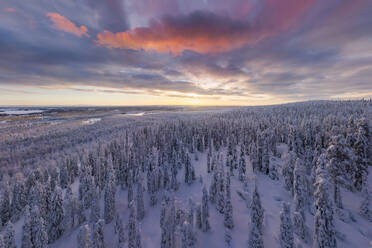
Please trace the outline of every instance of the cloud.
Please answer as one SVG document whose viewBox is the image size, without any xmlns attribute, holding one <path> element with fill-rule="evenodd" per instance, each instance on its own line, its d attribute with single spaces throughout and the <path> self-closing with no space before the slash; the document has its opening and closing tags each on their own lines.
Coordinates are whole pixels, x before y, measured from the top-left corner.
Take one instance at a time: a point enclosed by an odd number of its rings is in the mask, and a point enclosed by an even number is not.
<svg viewBox="0 0 372 248">
<path fill-rule="evenodd" d="M 174 16 L 166 15 L 159 19 L 155 19 L 151 21 L 148 27 L 140 27 L 125 31 L 116 33 L 106 30 L 97 35 L 97 44 L 111 48 L 130 49 L 136 50 L 155 51 L 162 53 L 171 53 L 178 55 L 185 50 L 189 50 L 204 54 L 225 52 L 248 45 L 253 45 L 261 40 L 275 35 L 297 23 L 306 10 L 311 7 L 315 0 L 305 0 L 301 1 L 287 0 L 281 2 L 270 0 L 266 0 L 262 2 L 266 5 L 256 19 L 252 20 L 246 18 L 234 19 L 227 15 L 221 15 L 208 11 L 194 11 L 186 15 L 180 15 Z"/>
<path fill-rule="evenodd" d="M 244 102 L 273 100 L 278 101 L 339 97 L 344 93 L 352 95 L 372 92 L 370 81 L 372 68 L 372 42 L 371 16 L 372 0 L 358 0 L 354 2 L 335 0 L 234 0 L 228 1 L 218 0 L 210 1 L 190 0 L 186 1 L 157 0 L 149 2 L 145 0 L 97 0 L 63 1 L 36 0 L 31 3 L 23 0 L 4 0 L 3 7 L 13 7 L 16 13 L 0 15 L 0 87 L 12 89 L 66 89 L 79 88 L 75 91 L 90 91 L 98 94 L 132 94 L 139 98 L 144 94 L 153 96 L 207 99 L 219 99 L 219 103 L 225 103 L 226 99 Z M 31 19 L 36 23 L 34 30 L 27 27 Z M 91 35 L 95 39 L 76 39 Z M 73 35 L 64 35 L 68 32 Z"/>
<path fill-rule="evenodd" d="M 84 25 L 83 27 L 83 25 L 79 27 L 65 17 L 57 13 L 53 12 L 50 12 L 45 15 L 50 18 L 50 19 L 53 23 L 54 28 L 58 29 L 56 30 L 61 30 L 65 32 L 71 33 L 75 35 L 80 37 L 83 36 L 89 37 L 88 30 Z"/>
<path fill-rule="evenodd" d="M 13 8 L 5 8 L 4 11 L 9 13 L 13 13 L 17 11 Z"/>
</svg>

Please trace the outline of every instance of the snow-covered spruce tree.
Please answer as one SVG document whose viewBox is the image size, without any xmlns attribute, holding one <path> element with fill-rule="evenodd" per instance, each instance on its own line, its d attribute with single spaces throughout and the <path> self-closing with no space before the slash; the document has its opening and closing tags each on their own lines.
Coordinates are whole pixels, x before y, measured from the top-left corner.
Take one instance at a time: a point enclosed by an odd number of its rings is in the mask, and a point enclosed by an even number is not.
<svg viewBox="0 0 372 248">
<path fill-rule="evenodd" d="M 93 248 L 92 243 L 91 235 L 91 231 L 89 225 L 86 224 L 86 225 L 80 227 L 79 232 L 77 236 L 77 238 L 78 248 Z"/>
<path fill-rule="evenodd" d="M 287 203 L 283 202 L 282 205 L 282 209 L 280 213 L 280 238 L 279 236 L 280 242 L 280 247 L 283 248 L 293 248 L 294 246 L 294 242 L 293 231 L 294 233 L 290 212 L 290 205 Z"/>
<path fill-rule="evenodd" d="M 358 191 L 362 191 L 362 187 L 364 183 L 368 177 L 368 164 L 372 162 L 369 161 L 369 128 L 366 119 L 361 119 L 358 123 L 358 127 L 357 136 L 356 140 L 354 144 L 355 162 L 355 171 L 353 180 L 354 186 Z"/>
<path fill-rule="evenodd" d="M 143 190 L 142 183 L 140 182 L 138 182 L 137 187 L 136 201 L 137 211 L 137 219 L 141 221 L 144 218 L 145 214 L 145 209 L 143 195 Z"/>
<path fill-rule="evenodd" d="M 196 243 L 196 239 L 194 231 L 191 225 L 186 221 L 182 224 L 182 230 L 181 228 L 182 234 L 182 248 L 191 248 L 195 247 Z"/>
<path fill-rule="evenodd" d="M 140 224 L 137 225 L 136 234 L 136 241 L 135 239 L 136 244 L 136 248 L 142 248 L 141 234 L 142 230 L 141 229 Z"/>
<path fill-rule="evenodd" d="M 294 185 L 293 187 L 294 191 L 294 195 L 295 211 L 300 212 L 303 217 L 304 219 L 305 217 L 305 212 L 304 214 L 305 208 L 306 203 L 307 205 L 307 188 L 306 184 L 307 184 L 304 165 L 301 159 L 297 158 L 295 165 L 294 172 L 293 170 L 294 181 Z"/>
<path fill-rule="evenodd" d="M 93 230 L 93 234 L 92 241 L 93 239 L 92 246 L 92 247 L 99 248 L 103 248 L 105 247 L 104 240 L 104 220 L 100 219 L 94 225 Z"/>
<path fill-rule="evenodd" d="M 148 186 L 149 186 L 148 191 L 150 198 L 150 206 L 155 206 L 157 203 L 157 174 L 155 170 L 153 170 L 147 177 L 150 182 Z"/>
<path fill-rule="evenodd" d="M 340 192 L 341 191 L 337 192 L 339 185 L 343 185 L 351 188 L 352 183 L 352 179 L 355 172 L 352 165 L 351 151 L 346 145 L 345 139 L 340 135 L 336 136 L 333 136 L 331 140 L 330 144 L 326 151 L 327 161 L 328 161 L 326 166 L 329 173 L 333 181 L 334 187 L 334 200 L 337 207 L 343 209 L 341 198 Z"/>
<path fill-rule="evenodd" d="M 226 197 L 225 201 L 224 214 L 224 226 L 230 229 L 234 228 L 233 215 L 232 205 L 230 197 Z"/>
<path fill-rule="evenodd" d="M 199 203 L 196 207 L 196 227 L 200 229 L 202 229 L 202 213 L 201 206 Z"/>
<path fill-rule="evenodd" d="M 77 211 L 76 210 L 76 203 L 77 205 L 76 199 L 72 192 L 71 187 L 68 186 L 66 190 L 65 196 L 64 199 L 64 225 L 63 223 L 65 232 L 66 231 L 69 231 L 75 224 L 75 215 Z"/>
<path fill-rule="evenodd" d="M 225 181 L 223 169 L 220 169 L 220 174 L 219 179 L 217 185 L 217 201 L 216 208 L 220 213 L 224 213 L 225 199 Z"/>
<path fill-rule="evenodd" d="M 64 212 L 62 194 L 62 189 L 57 186 L 56 186 L 52 196 L 50 207 L 48 222 L 48 241 L 51 243 L 58 239 L 63 233 L 64 229 L 63 223 L 64 217 Z"/>
<path fill-rule="evenodd" d="M 177 168 L 174 164 L 171 168 L 171 189 L 175 191 L 178 190 L 179 186 L 179 184 L 177 180 Z"/>
<path fill-rule="evenodd" d="M 217 196 L 218 180 L 218 171 L 216 170 L 214 170 L 213 173 L 212 181 L 211 182 L 209 192 L 209 200 L 213 203 L 217 202 L 216 201 Z"/>
<path fill-rule="evenodd" d="M 15 232 L 13 224 L 9 221 L 8 222 L 5 229 L 4 234 L 4 243 L 6 248 L 16 248 L 15 239 Z"/>
<path fill-rule="evenodd" d="M 127 194 L 128 208 L 129 206 L 129 205 L 132 201 L 134 198 L 133 185 L 133 181 L 131 178 L 129 181 Z"/>
<path fill-rule="evenodd" d="M 107 177 L 109 178 L 106 182 L 105 190 L 104 195 L 104 216 L 105 222 L 106 224 L 111 223 L 115 216 L 116 211 L 115 204 L 116 204 L 115 199 L 116 187 L 114 183 L 113 176 L 112 174 L 111 176 Z"/>
<path fill-rule="evenodd" d="M 117 231 L 118 239 L 117 237 L 118 241 L 118 248 L 120 248 L 124 247 L 125 237 L 124 227 L 122 219 L 119 216 L 117 219 Z"/>
<path fill-rule="evenodd" d="M 207 154 L 207 173 L 210 173 L 211 171 L 211 154 L 209 151 Z"/>
<path fill-rule="evenodd" d="M 245 177 L 246 171 L 246 165 L 244 151 L 242 148 L 241 150 L 239 162 L 238 169 L 238 177 L 240 181 L 243 181 Z"/>
<path fill-rule="evenodd" d="M 314 194 L 315 200 L 316 213 L 314 218 L 315 224 L 314 223 L 313 248 L 333 248 L 337 247 L 336 242 L 335 233 L 335 229 L 333 221 L 333 212 L 334 214 L 332 203 L 329 192 L 330 192 L 331 184 L 330 184 L 327 171 L 324 166 L 325 154 L 323 154 L 319 157 L 317 165 L 319 165 L 316 171 L 316 184 L 315 182 L 316 190 Z"/>
<path fill-rule="evenodd" d="M 137 224 L 136 209 L 136 205 L 134 201 L 133 200 L 130 204 L 130 213 L 128 227 L 128 248 L 137 248 L 136 244 L 137 228 Z"/>
<path fill-rule="evenodd" d="M 284 179 L 284 183 L 285 189 L 289 191 L 292 195 L 293 193 L 293 183 L 294 179 L 293 172 L 295 164 L 296 159 L 296 155 L 294 152 L 290 151 L 291 152 L 286 153 L 283 158 L 284 162 L 282 166 L 282 168 L 281 173 Z"/>
<path fill-rule="evenodd" d="M 232 239 L 231 229 L 227 228 L 225 228 L 224 237 L 227 247 L 229 248 L 231 247 L 231 243 Z"/>
<path fill-rule="evenodd" d="M 248 248 L 264 248 L 263 240 L 262 235 L 257 226 L 255 225 L 251 225 L 249 235 L 248 244 Z"/>
<path fill-rule="evenodd" d="M 0 234 L 0 248 L 5 248 L 5 246 L 4 239 L 2 234 Z"/>
<path fill-rule="evenodd" d="M 91 175 L 89 170 L 88 169 L 82 176 L 81 174 L 81 178 L 79 186 L 79 200 L 81 200 L 83 204 L 84 208 L 84 209 L 88 209 L 90 207 L 92 199 L 93 199 L 93 195 L 95 188 L 95 184 L 94 177 Z"/>
<path fill-rule="evenodd" d="M 95 223 L 99 221 L 101 218 L 100 200 L 99 197 L 99 187 L 97 186 L 94 194 L 93 199 L 90 210 L 89 222 L 91 223 Z"/>
<path fill-rule="evenodd" d="M 27 206 L 25 207 L 24 216 L 24 223 L 22 227 L 22 243 L 21 247 L 24 248 L 32 248 L 33 246 L 32 242 L 31 225 L 31 218 L 30 213 L 29 206 Z"/>
<path fill-rule="evenodd" d="M 194 204 L 191 198 L 189 198 L 189 210 L 187 214 L 188 215 L 187 218 L 188 221 L 193 228 L 194 224 Z"/>
<path fill-rule="evenodd" d="M 1 199 L 0 208 L 0 214 L 2 225 L 5 226 L 5 225 L 10 219 L 10 202 L 9 187 L 7 183 L 5 187 L 4 186 L 3 194 Z"/>
<path fill-rule="evenodd" d="M 39 208 L 37 206 L 33 206 L 30 213 L 31 217 L 31 238 L 33 245 L 33 247 L 44 248 L 44 247 L 48 247 L 48 234 L 47 234 L 45 222 L 41 215 Z"/>
<path fill-rule="evenodd" d="M 78 225 L 80 225 L 86 221 L 86 217 L 85 212 L 84 205 L 82 201 L 78 201 L 77 204 L 77 219 Z"/>
<path fill-rule="evenodd" d="M 251 226 L 255 226 L 259 232 L 261 235 L 262 233 L 262 229 L 264 214 L 264 210 L 262 207 L 259 194 L 257 190 L 257 186 L 256 184 L 253 192 L 250 206 L 250 210 Z"/>
<path fill-rule="evenodd" d="M 69 181 L 69 177 L 67 169 L 66 164 L 64 164 L 59 167 L 60 171 L 59 170 L 60 186 L 63 190 L 64 189 L 68 186 L 70 182 Z"/>
<path fill-rule="evenodd" d="M 302 240 L 306 242 L 307 242 L 308 238 L 308 230 L 305 224 L 305 220 L 302 214 L 302 213 L 295 211 L 293 215 L 293 221 L 294 231 L 297 236 Z"/>
<path fill-rule="evenodd" d="M 169 248 L 174 247 L 175 243 L 175 230 L 176 226 L 175 221 L 175 211 L 176 213 L 175 207 L 174 200 L 170 200 L 167 196 L 163 199 L 162 203 L 161 214 L 160 222 L 161 232 L 161 247 L 164 248 Z"/>
<path fill-rule="evenodd" d="M 367 219 L 367 220 L 372 221 L 372 210 L 370 210 L 370 194 L 368 184 L 368 183 L 365 179 L 364 184 L 364 186 L 362 186 L 362 201 L 359 210 L 360 215 Z"/>
<path fill-rule="evenodd" d="M 196 178 L 195 173 L 195 171 L 193 165 L 191 163 L 189 155 L 187 154 L 186 158 L 185 169 L 185 183 L 189 184 L 189 185 L 193 183 Z"/>
<path fill-rule="evenodd" d="M 203 189 L 202 204 L 201 208 L 202 214 L 202 231 L 205 232 L 209 231 L 210 230 L 209 217 L 209 212 L 208 199 L 208 195 L 206 187 L 204 185 Z"/>
<path fill-rule="evenodd" d="M 279 175 L 277 167 L 278 165 L 274 162 L 272 163 L 270 163 L 269 176 L 272 180 L 279 180 Z"/>
<path fill-rule="evenodd" d="M 262 151 L 262 164 L 261 171 L 267 175 L 269 174 L 270 164 L 270 156 L 269 143 L 267 135 L 265 138 L 264 136 Z"/>
<path fill-rule="evenodd" d="M 27 203 L 27 199 L 25 186 L 25 182 L 23 176 L 20 174 L 16 174 L 12 192 L 12 199 L 11 203 L 10 208 L 12 219 L 13 222 L 18 221 L 20 217 L 23 209 Z"/>
</svg>

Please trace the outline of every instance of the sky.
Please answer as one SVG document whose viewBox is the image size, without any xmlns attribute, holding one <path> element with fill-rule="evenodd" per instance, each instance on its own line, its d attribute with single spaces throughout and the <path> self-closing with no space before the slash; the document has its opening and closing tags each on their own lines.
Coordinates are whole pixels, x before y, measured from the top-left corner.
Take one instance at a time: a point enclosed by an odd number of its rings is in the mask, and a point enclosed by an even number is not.
<svg viewBox="0 0 372 248">
<path fill-rule="evenodd" d="M 320 99 L 355 99 L 372 98 L 372 0 L 138 0 L 0 0 L 0 105 L 225 105 L 261 105 Z"/>
</svg>

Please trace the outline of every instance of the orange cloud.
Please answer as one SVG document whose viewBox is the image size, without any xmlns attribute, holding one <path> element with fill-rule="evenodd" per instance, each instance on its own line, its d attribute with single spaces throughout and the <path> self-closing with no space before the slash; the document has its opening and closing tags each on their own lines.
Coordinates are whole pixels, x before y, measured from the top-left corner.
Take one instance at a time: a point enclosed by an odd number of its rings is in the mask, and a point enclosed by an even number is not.
<svg viewBox="0 0 372 248">
<path fill-rule="evenodd" d="M 75 35 L 80 37 L 83 36 L 89 37 L 88 30 L 85 26 L 81 26 L 79 27 L 65 17 L 57 13 L 51 12 L 47 13 L 46 16 L 50 18 L 50 19 L 53 23 L 54 28 L 61 30 L 65 32 L 71 33 Z"/>
<path fill-rule="evenodd" d="M 111 48 L 127 49 L 153 51 L 164 53 L 170 52 L 176 55 L 180 54 L 183 50 L 191 50 L 200 53 L 212 53 L 229 51 L 234 48 L 239 48 L 246 44 L 252 43 L 260 38 L 260 37 L 244 23 L 239 21 L 235 21 L 226 17 L 221 17 L 211 13 L 198 12 L 191 15 L 179 18 L 171 17 L 166 17 L 159 21 L 155 21 L 151 22 L 149 27 L 144 27 L 138 28 L 124 32 L 114 33 L 105 30 L 105 31 L 97 35 L 97 44 Z"/>
<path fill-rule="evenodd" d="M 165 53 L 171 52 L 175 55 L 179 55 L 183 50 L 191 50 L 203 54 L 225 52 L 248 45 L 252 45 L 266 38 L 271 37 L 298 24 L 306 10 L 312 6 L 316 0 L 285 0 L 281 1 L 273 0 L 265 0 L 265 8 L 255 20 L 251 21 L 231 18 L 225 15 L 220 15 L 210 12 L 197 11 L 188 15 L 170 16 L 165 16 L 159 20 L 150 22 L 149 27 L 141 27 L 123 32 L 113 33 L 110 31 L 106 30 L 97 35 L 96 44 L 112 48 L 154 51 Z"/>
</svg>

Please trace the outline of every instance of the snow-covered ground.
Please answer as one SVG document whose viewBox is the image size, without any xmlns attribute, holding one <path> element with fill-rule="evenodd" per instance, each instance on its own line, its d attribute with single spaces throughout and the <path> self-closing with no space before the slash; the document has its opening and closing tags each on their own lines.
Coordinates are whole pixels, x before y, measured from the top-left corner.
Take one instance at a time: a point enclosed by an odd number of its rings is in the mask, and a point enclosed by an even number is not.
<svg viewBox="0 0 372 248">
<path fill-rule="evenodd" d="M 71 149 L 52 157 L 60 160 L 50 162 L 63 166 L 67 158 L 78 158 L 78 164 L 84 164 L 93 170 L 108 172 L 98 166 L 107 168 L 110 156 L 117 156 L 124 160 L 115 160 L 115 175 L 119 175 L 119 164 L 130 170 L 137 171 L 128 165 L 133 158 L 135 168 L 144 168 L 142 184 L 144 188 L 145 217 L 140 222 L 142 248 L 160 247 L 161 239 L 160 216 L 163 196 L 173 194 L 178 209 L 188 211 L 190 207 L 190 199 L 196 206 L 202 203 L 202 191 L 205 186 L 209 192 L 214 172 L 207 174 L 207 155 L 208 151 L 214 157 L 222 156 L 219 161 L 225 172 L 231 168 L 226 166 L 226 154 L 229 148 L 234 150 L 234 158 L 238 160 L 240 149 L 244 148 L 247 184 L 238 179 L 238 169 L 234 170 L 230 186 L 234 227 L 231 231 L 232 242 L 231 247 L 237 248 L 246 247 L 252 225 L 250 203 L 256 184 L 264 213 L 262 236 L 264 247 L 280 247 L 280 214 L 283 202 L 290 203 L 292 220 L 295 207 L 294 196 L 284 188 L 285 182 L 280 168 L 289 164 L 284 162 L 285 155 L 295 153 L 293 139 L 307 135 L 307 117 L 301 119 L 295 110 L 293 115 L 287 108 L 274 109 L 253 111 L 248 113 L 240 112 L 193 111 L 176 113 L 160 113 L 153 116 L 140 110 L 118 115 L 116 111 L 112 117 L 102 117 L 96 114 L 72 119 L 71 124 L 65 120 L 61 125 L 45 125 L 56 142 L 71 146 L 67 142 L 74 138 L 79 139 L 76 143 L 80 145 L 82 134 L 86 135 L 88 140 L 94 140 L 76 152 L 78 156 L 73 157 Z M 334 212 L 333 216 L 336 233 L 337 248 L 372 248 L 372 223 L 360 215 L 360 207 L 363 197 L 361 192 L 340 187 L 343 205 L 343 209 L 333 206 Z M 224 215 L 217 211 L 216 204 L 209 201 L 209 221 L 212 229 L 205 233 L 194 226 L 197 241 L 195 247 L 227 247 L 225 236 Z M 153 178 L 161 174 L 151 174 L 149 163 L 153 163 L 163 169 L 168 170 L 175 164 L 178 172 L 177 177 L 181 187 L 176 191 L 159 187 L 156 206 L 150 206 L 149 190 L 146 183 L 149 178 Z M 261 150 L 261 160 L 267 155 L 270 164 L 277 168 L 279 180 L 274 180 L 262 172 L 253 171 L 252 162 L 260 146 L 259 141 L 276 141 L 265 144 L 273 150 L 264 154 Z M 321 129 L 316 118 L 313 124 L 319 125 L 319 130 L 313 127 L 311 135 L 316 136 L 316 131 L 321 132 L 320 140 L 324 142 L 322 153 L 326 153 L 325 149 L 329 147 L 331 132 L 343 132 L 346 126 L 340 125 L 339 129 L 334 128 L 334 120 L 341 117 L 345 124 L 348 116 L 337 113 L 322 124 L 327 128 Z M 305 223 L 309 236 L 308 240 L 302 240 L 294 233 L 295 247 L 313 248 L 314 226 L 314 211 L 310 211 L 314 205 L 312 200 L 305 206 Z M 117 186 L 115 195 L 116 211 L 124 221 L 126 237 L 128 234 L 127 225 L 129 221 L 128 190 Z M 48 136 L 39 136 L 39 130 L 45 130 L 40 127 L 6 150 L 3 154 L 24 143 L 26 147 L 37 142 L 32 151 L 37 152 L 40 148 L 36 144 L 42 144 L 47 150 L 58 149 L 55 145 L 47 146 Z M 49 246 L 53 248 L 77 247 L 77 236 L 81 225 L 65 231 L 62 236 Z M 105 247 L 117 247 L 117 235 L 114 230 L 115 220 L 104 226 Z M 186 154 L 190 157 L 197 179 L 190 185 L 185 183 L 185 174 L 186 162 L 181 157 Z M 21 247 L 23 216 L 14 225 L 17 248 Z M 173 149 L 172 162 L 159 162 L 160 153 L 163 157 L 170 150 L 161 146 L 166 144 Z M 78 175 L 70 186 L 77 199 L 80 184 Z M 101 218 L 104 218 L 104 189 L 100 197 Z M 367 181 L 372 192 L 372 167 L 368 167 L 369 173 Z M 4 131 L 4 146 L 14 140 Z M 79 169 L 80 176 L 92 176 L 87 169 Z M 305 160 L 307 154 L 302 150 L 297 158 Z M 313 174 L 306 172 L 306 180 L 310 181 Z M 60 119 L 53 119 L 50 123 L 60 124 Z M 334 204 L 334 196 L 330 194 L 330 205 Z M 94 188 L 101 179 L 94 178 Z M 68 133 L 79 128 L 84 132 Z M 314 193 L 313 189 L 306 188 L 306 193 Z M 296 126 L 286 126 L 291 120 Z M 314 158 L 318 159 L 320 155 L 314 151 Z M 89 219 L 90 209 L 88 208 L 85 213 Z M 270 135 L 276 135 L 276 139 L 269 139 Z M 316 149 L 307 144 L 311 152 Z M 125 114 L 136 118 L 124 118 Z M 285 134 L 294 137 L 284 138 Z M 30 130 L 27 124 L 24 130 Z M 217 148 L 215 140 L 220 142 Z M 108 181 L 105 173 L 106 187 Z M 324 111 L 317 106 L 316 110 Z M 13 157 L 9 154 L 8 161 Z M 293 121 L 294 116 L 299 119 Z M 126 240 L 124 248 L 128 245 Z M 350 145 L 350 150 L 355 148 Z M 57 136 L 56 130 L 60 131 Z"/>
<path fill-rule="evenodd" d="M 237 192 L 244 192 L 242 182 L 239 181 L 236 175 L 231 178 L 231 193 L 233 208 L 233 213 L 234 227 L 232 231 L 232 247 L 238 248 L 247 246 L 250 222 L 250 212 L 249 208 L 250 198 L 256 181 L 264 210 L 264 232 L 263 234 L 264 246 L 269 248 L 280 247 L 278 238 L 280 227 L 280 221 L 279 214 L 282 202 L 292 202 L 292 198 L 289 193 L 284 189 L 282 180 L 277 181 L 271 180 L 268 176 L 261 174 L 257 175 L 253 173 L 248 157 L 246 157 L 247 161 L 247 174 L 249 185 L 248 202 L 242 199 Z M 355 222 L 346 223 L 340 220 L 336 217 L 335 225 L 338 231 L 346 236 L 345 241 L 337 239 L 338 248 L 349 248 L 353 247 L 358 248 L 371 247 L 372 237 L 372 224 L 359 216 L 358 211 L 361 200 L 361 196 L 344 190 L 344 200 L 345 208 L 356 218 Z M 205 185 L 208 189 L 211 182 L 211 178 L 212 174 L 207 174 L 207 159 L 206 154 L 199 154 L 197 162 L 194 158 L 192 162 L 195 167 L 197 176 L 197 180 L 191 185 L 181 183 L 181 188 L 174 194 L 178 205 L 187 209 L 190 199 L 197 204 L 201 204 L 202 194 L 202 190 Z M 141 223 L 142 233 L 142 244 L 144 248 L 160 247 L 160 239 L 161 235 L 160 224 L 160 215 L 162 194 L 158 195 L 158 204 L 152 208 L 149 203 L 148 195 L 145 193 L 145 198 L 146 214 L 144 219 Z M 209 203 L 211 231 L 205 233 L 197 231 L 197 243 L 196 247 L 227 247 L 224 238 L 224 234 L 225 228 L 223 222 L 223 215 L 218 212 L 214 204 Z M 123 219 L 126 224 L 129 218 L 129 213 L 127 197 L 127 191 L 122 190 L 118 187 L 116 195 L 116 209 Z M 60 239 L 51 246 L 57 248 L 72 247 L 77 247 L 77 237 L 78 229 L 76 228 L 68 232 Z M 116 238 L 114 234 L 114 221 L 105 226 L 105 240 L 107 247 L 115 247 L 116 243 Z M 311 236 L 314 228 L 314 216 L 306 212 L 306 224 L 309 230 Z M 311 240 L 306 243 L 295 237 L 295 243 L 301 244 L 305 248 L 313 247 Z M 279 152 L 286 152 L 288 148 L 285 144 L 279 144 L 278 149 Z M 72 187 L 73 191 L 77 194 L 78 183 L 75 182 Z M 182 182 L 184 175 L 183 173 L 178 173 L 178 180 Z M 101 200 L 101 208 L 103 216 L 103 200 Z M 16 227 L 21 228 L 22 224 L 17 223 Z M 372 185 L 372 177 L 369 178 L 370 185 Z M 372 173 L 372 168 L 370 168 L 370 176 Z M 18 239 L 20 242 L 20 237 L 18 233 Z M 202 178 L 202 183 L 200 180 L 200 175 Z"/>
<path fill-rule="evenodd" d="M 26 115 L 40 113 L 44 112 L 44 110 L 38 109 L 25 110 L 23 109 L 0 109 L 0 114 L 13 115 Z"/>
<path fill-rule="evenodd" d="M 85 125 L 91 125 L 96 123 L 102 120 L 100 119 L 102 118 L 93 118 L 86 120 L 82 121 L 82 124 Z"/>
</svg>

